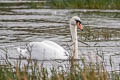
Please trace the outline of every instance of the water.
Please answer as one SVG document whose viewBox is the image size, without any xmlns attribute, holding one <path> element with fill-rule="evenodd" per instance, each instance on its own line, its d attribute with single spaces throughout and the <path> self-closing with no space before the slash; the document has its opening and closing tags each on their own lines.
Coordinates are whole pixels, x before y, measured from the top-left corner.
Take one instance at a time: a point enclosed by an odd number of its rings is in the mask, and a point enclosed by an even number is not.
<svg viewBox="0 0 120 80">
<path fill-rule="evenodd" d="M 79 29 L 78 32 L 78 39 L 89 45 L 86 45 L 82 43 L 79 41 L 79 54 L 85 53 L 89 54 L 90 53 L 96 53 L 98 50 L 98 54 L 104 53 L 105 56 L 109 56 L 108 57 L 104 59 L 108 59 L 111 55 L 116 66 L 118 67 L 114 69 L 118 69 L 120 61 L 119 62 L 120 58 L 120 10 L 106 10 L 86 9 L 39 9 L 31 8 L 27 5 L 21 5 L 17 6 L 13 5 L 14 6 L 10 5 L 8 6 L 0 6 L 0 47 L 3 48 L 5 47 L 13 53 L 8 54 L 10 55 L 13 54 L 14 56 L 14 47 L 21 46 L 25 46 L 26 43 L 34 41 L 50 40 L 55 42 L 62 46 L 67 50 L 70 51 L 69 48 L 69 47 L 72 43 L 71 42 L 71 37 L 69 29 L 69 21 L 71 17 L 76 15 L 80 17 L 83 25 L 85 29 L 82 33 Z M 14 2 L 14 4 L 16 3 L 18 2 Z M 5 1 L 1 2 L 4 3 L 4 2 Z"/>
</svg>

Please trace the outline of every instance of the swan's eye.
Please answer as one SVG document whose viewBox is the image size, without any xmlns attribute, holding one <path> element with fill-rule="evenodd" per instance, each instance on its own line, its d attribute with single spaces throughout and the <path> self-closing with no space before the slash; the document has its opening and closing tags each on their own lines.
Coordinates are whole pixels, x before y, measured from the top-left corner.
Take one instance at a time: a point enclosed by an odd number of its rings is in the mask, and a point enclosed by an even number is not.
<svg viewBox="0 0 120 80">
<path fill-rule="evenodd" d="M 77 25 L 77 23 L 81 24 L 81 21 L 79 20 L 75 20 Z"/>
</svg>

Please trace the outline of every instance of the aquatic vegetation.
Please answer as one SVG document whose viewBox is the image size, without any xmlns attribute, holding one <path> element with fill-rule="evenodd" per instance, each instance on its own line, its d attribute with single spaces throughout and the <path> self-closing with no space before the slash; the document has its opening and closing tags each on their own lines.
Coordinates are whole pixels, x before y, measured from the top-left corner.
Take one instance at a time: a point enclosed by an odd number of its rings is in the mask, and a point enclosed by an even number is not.
<svg viewBox="0 0 120 80">
<path fill-rule="evenodd" d="M 16 8 L 21 8 L 19 9 L 24 8 L 44 8 L 44 7 L 46 4 L 46 2 L 42 1 L 44 2 L 38 2 L 40 1 L 36 2 L 35 1 L 21 2 L 14 2 L 14 1 L 9 3 L 9 1 L 7 2 L 0 3 L 0 7 L 3 7 L 1 8 L 0 9 L 1 10 L 9 10 L 11 7 L 11 9 Z"/>
<path fill-rule="evenodd" d="M 44 1 L 45 0 L 36 2 L 35 1 L 23 2 L 9 3 L 3 3 L 5 2 L 1 3 L 0 2 L 0 6 L 4 7 L 5 6 L 9 6 L 7 7 L 12 6 L 23 6 L 19 8 L 23 8 L 24 5 L 24 8 L 58 8 L 62 9 L 60 8 L 64 9 L 68 8 L 66 9 L 74 8 L 89 9 L 120 9 L 120 5 L 118 4 L 120 4 L 120 0 L 46 0 Z"/>
<path fill-rule="evenodd" d="M 98 63 L 91 63 L 93 62 L 86 63 L 84 58 L 83 58 L 80 60 L 76 60 L 72 59 L 72 58 L 68 60 L 69 64 L 69 66 L 65 67 L 67 65 L 61 65 L 57 67 L 53 66 L 52 67 L 48 69 L 49 68 L 44 67 L 44 63 L 40 64 L 39 65 L 37 60 L 32 60 L 31 58 L 27 59 L 26 58 L 27 63 L 23 65 L 20 63 L 22 62 L 20 61 L 25 60 L 21 57 L 20 56 L 19 60 L 16 60 L 17 64 L 16 65 L 12 65 L 8 64 L 9 62 L 6 58 L 5 61 L 7 61 L 5 65 L 0 64 L 0 80 L 110 80 L 110 79 L 114 80 L 118 80 L 120 79 L 119 74 L 119 73 L 115 71 L 109 72 L 107 72 L 107 70 L 105 68 L 104 62 L 100 64 Z M 22 66 L 21 68 L 21 64 L 22 65 Z M 61 69 L 58 68 L 60 67 Z"/>
<path fill-rule="evenodd" d="M 120 40 L 117 38 L 120 38 L 120 34 L 119 36 L 120 32 L 120 31 L 115 29 L 105 28 L 95 28 L 87 27 L 87 25 L 84 29 L 84 32 L 80 32 L 79 35 L 81 40 L 86 41 L 97 41 L 95 42 L 100 41 L 111 41 L 117 39 L 115 40 Z"/>
<path fill-rule="evenodd" d="M 51 8 L 82 8 L 97 9 L 120 9 L 120 5 L 119 7 L 120 1 L 118 0 L 50 0 L 49 6 L 50 4 Z"/>
</svg>

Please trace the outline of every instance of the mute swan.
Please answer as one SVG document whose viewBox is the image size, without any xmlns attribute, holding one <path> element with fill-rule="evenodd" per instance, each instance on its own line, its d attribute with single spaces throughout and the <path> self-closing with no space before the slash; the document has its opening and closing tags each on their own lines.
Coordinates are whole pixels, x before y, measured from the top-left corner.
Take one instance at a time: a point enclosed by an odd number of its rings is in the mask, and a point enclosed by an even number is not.
<svg viewBox="0 0 120 80">
<path fill-rule="evenodd" d="M 67 51 L 62 47 L 56 43 L 51 41 L 45 40 L 46 41 L 38 42 L 31 42 L 30 41 L 29 46 L 32 46 L 31 55 L 32 59 L 36 59 L 40 60 L 47 59 L 68 59 L 68 55 L 69 55 Z M 70 29 L 72 37 L 73 45 L 73 56 L 74 58 L 78 58 L 78 47 L 77 32 L 77 27 L 78 27 L 82 30 L 83 28 L 82 27 L 80 18 L 77 16 L 75 16 L 71 18 L 70 23 Z M 26 49 L 17 48 L 17 51 L 25 57 L 26 57 L 30 54 L 27 52 L 30 52 Z"/>
</svg>

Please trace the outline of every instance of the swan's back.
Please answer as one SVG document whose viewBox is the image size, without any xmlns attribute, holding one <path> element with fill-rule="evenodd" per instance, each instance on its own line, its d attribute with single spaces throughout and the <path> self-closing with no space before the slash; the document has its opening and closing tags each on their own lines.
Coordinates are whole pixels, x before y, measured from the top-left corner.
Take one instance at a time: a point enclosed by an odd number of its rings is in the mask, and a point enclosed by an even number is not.
<svg viewBox="0 0 120 80">
<path fill-rule="evenodd" d="M 38 42 L 32 42 L 28 45 L 30 46 L 32 50 L 31 49 L 31 54 L 33 59 L 37 59 L 41 60 L 46 59 L 66 59 L 69 57 L 65 55 L 69 53 L 62 47 L 56 43 L 55 42 L 44 40 L 46 41 Z"/>
<path fill-rule="evenodd" d="M 58 51 L 63 52 L 65 51 L 63 47 L 62 47 L 56 43 L 52 41 L 48 41 L 46 40 L 41 42 L 43 43 L 50 46 L 51 47 L 52 47 Z"/>
</svg>

